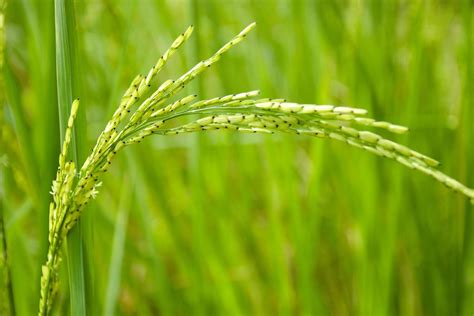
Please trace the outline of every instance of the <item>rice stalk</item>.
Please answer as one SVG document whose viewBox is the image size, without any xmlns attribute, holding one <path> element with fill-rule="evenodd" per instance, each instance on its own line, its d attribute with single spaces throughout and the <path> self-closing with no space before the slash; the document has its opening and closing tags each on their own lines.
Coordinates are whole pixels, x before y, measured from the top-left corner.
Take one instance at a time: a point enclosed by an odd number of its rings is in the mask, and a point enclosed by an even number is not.
<svg viewBox="0 0 474 316">
<path fill-rule="evenodd" d="M 169 135 L 217 130 L 227 130 L 237 132 L 271 134 L 279 132 L 338 140 L 382 157 L 388 158 L 408 167 L 427 174 L 456 192 L 463 194 L 474 202 L 474 191 L 436 169 L 440 163 L 433 159 L 372 132 L 358 129 L 366 126 L 378 128 L 395 133 L 404 133 L 408 131 L 406 127 L 365 117 L 366 110 L 357 108 L 328 105 L 301 104 L 279 99 L 258 98 L 259 91 L 251 91 L 196 101 L 197 95 L 194 94 L 171 100 L 191 81 L 219 60 L 230 49 L 243 40 L 256 24 L 252 23 L 207 59 L 198 63 L 184 74 L 176 79 L 168 79 L 155 90 L 151 91 L 151 82 L 173 54 L 189 37 L 193 30 L 192 26 L 179 36 L 147 74 L 136 76 L 123 96 L 117 109 L 101 134 L 90 154 L 80 169 L 75 162 L 66 159 L 71 139 L 71 133 L 79 105 L 78 99 L 73 102 L 62 150 L 59 159 L 59 166 L 56 179 L 53 183 L 49 223 L 49 248 L 47 261 L 43 268 L 41 286 L 40 315 L 46 315 L 52 302 L 56 286 L 52 276 L 57 272 L 60 261 L 59 250 L 62 242 L 80 218 L 84 206 L 97 196 L 101 184 L 101 177 L 108 169 L 117 153 L 127 146 L 140 142 L 152 134 Z M 184 125 L 179 119 L 186 116 L 199 117 Z"/>
</svg>

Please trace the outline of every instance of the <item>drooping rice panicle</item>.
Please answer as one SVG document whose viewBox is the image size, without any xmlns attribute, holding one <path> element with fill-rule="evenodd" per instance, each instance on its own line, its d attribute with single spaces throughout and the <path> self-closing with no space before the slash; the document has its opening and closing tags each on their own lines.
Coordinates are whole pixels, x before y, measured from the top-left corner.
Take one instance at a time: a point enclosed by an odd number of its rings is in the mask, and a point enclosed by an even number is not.
<svg viewBox="0 0 474 316">
<path fill-rule="evenodd" d="M 98 194 L 102 174 L 107 171 L 117 153 L 125 147 L 141 141 L 151 135 L 172 135 L 195 132 L 217 130 L 228 130 L 242 132 L 272 134 L 276 132 L 282 132 L 337 140 L 380 156 L 388 158 L 408 167 L 425 173 L 453 190 L 466 196 L 474 202 L 474 191 L 436 169 L 439 163 L 435 160 L 398 143 L 389 140 L 371 131 L 359 130 L 360 127 L 378 128 L 395 133 L 404 133 L 408 131 L 406 127 L 365 117 L 367 113 L 365 109 L 343 106 L 290 103 L 283 99 L 254 99 L 260 92 L 256 90 L 196 101 L 197 95 L 193 94 L 172 100 L 189 82 L 220 59 L 224 53 L 243 40 L 254 27 L 254 22 L 220 48 L 216 53 L 207 59 L 198 63 L 176 80 L 167 80 L 162 84 L 147 98 L 141 98 L 151 87 L 152 80 L 175 52 L 191 35 L 193 28 L 189 27 L 184 33 L 180 35 L 145 76 L 141 75 L 136 76 L 123 96 L 120 104 L 98 139 L 91 153 L 77 174 L 74 163 L 65 161 L 71 132 L 79 101 L 73 103 L 62 151 L 60 155 L 58 172 L 52 188 L 53 202 L 51 203 L 48 259 L 43 267 L 41 285 L 40 315 L 45 315 L 50 309 L 55 289 L 55 280 L 60 260 L 59 251 L 62 241 L 81 215 L 83 207 Z M 183 124 L 180 118 L 191 115 L 198 118 L 189 123 Z"/>
</svg>

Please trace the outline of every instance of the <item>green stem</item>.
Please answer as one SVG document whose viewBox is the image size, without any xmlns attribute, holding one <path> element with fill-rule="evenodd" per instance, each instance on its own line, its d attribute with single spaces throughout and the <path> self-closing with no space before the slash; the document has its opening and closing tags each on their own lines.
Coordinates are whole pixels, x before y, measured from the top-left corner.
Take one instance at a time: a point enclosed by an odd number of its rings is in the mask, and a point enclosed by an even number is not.
<svg viewBox="0 0 474 316">
<path fill-rule="evenodd" d="M 0 303 L 0 312 L 5 315 L 15 315 L 15 308 L 13 296 L 13 289 L 12 287 L 10 270 L 8 265 L 7 246 L 4 221 L 4 171 L 5 167 L 0 163 L 0 278 L 1 282 L 0 295 L 1 302 Z M 4 64 L 4 53 L 5 41 L 4 22 L 0 26 L 0 91 L 2 91 L 0 97 L 0 106 L 2 107 L 0 110 L 0 126 L 3 126 L 4 122 L 4 117 L 3 112 L 5 107 L 4 84 L 3 70 Z M 6 1 L 0 0 L 0 18 L 4 21 L 5 19 L 5 15 Z M 4 140 L 3 129 L 0 133 L 0 141 Z"/>
</svg>

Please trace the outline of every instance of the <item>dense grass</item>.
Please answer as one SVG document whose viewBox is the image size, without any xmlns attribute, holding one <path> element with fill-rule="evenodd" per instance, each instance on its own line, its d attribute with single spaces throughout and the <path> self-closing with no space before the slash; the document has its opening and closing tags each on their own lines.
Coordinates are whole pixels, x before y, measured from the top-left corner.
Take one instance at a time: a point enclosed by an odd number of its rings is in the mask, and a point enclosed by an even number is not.
<svg viewBox="0 0 474 316">
<path fill-rule="evenodd" d="M 106 178 L 102 194 L 87 209 L 83 221 L 88 307 L 89 314 L 176 315 L 310 314 L 330 315 L 471 315 L 474 311 L 474 268 L 471 204 L 428 177 L 410 171 L 394 163 L 334 142 L 286 135 L 248 136 L 217 132 L 203 135 L 155 137 L 121 155 Z M 207 56 L 250 21 L 258 21 L 257 32 L 198 80 L 191 91 L 207 97 L 260 88 L 265 96 L 283 97 L 300 102 L 348 105 L 366 108 L 376 117 L 412 127 L 410 135 L 396 139 L 443 162 L 442 171 L 474 187 L 474 130 L 472 124 L 474 108 L 474 5 L 469 1 L 442 3 L 431 1 L 377 1 L 361 3 L 348 1 L 229 1 L 172 1 L 76 1 L 77 44 L 74 52 L 79 64 L 72 77 L 81 79 L 82 119 L 88 118 L 77 151 L 87 154 L 99 132 L 112 113 L 132 76 L 149 68 L 177 34 L 190 24 L 195 24 L 195 37 L 158 77 L 165 80 Z M 9 162 L 2 168 L 2 206 L 17 315 L 29 315 L 37 313 L 40 271 L 46 252 L 49 190 L 57 165 L 59 147 L 54 6 L 47 1 L 9 1 L 6 20 L 5 109 L 0 150 Z M 70 311 L 67 266 L 65 266 L 55 312 L 59 315 Z"/>
</svg>

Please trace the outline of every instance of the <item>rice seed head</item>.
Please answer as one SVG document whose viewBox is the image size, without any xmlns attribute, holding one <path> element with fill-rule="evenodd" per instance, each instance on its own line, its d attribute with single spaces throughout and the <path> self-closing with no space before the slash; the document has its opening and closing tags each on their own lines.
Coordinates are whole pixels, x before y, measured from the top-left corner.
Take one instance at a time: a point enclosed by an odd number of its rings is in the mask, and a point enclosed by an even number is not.
<svg viewBox="0 0 474 316">
<path fill-rule="evenodd" d="M 196 101 L 198 95 L 194 94 L 179 98 L 175 101 L 170 100 L 192 80 L 215 63 L 230 49 L 242 41 L 255 26 L 253 22 L 207 59 L 198 63 L 175 80 L 168 79 L 147 98 L 142 98 L 151 87 L 152 80 L 172 56 L 190 36 L 193 30 L 192 26 L 180 35 L 163 54 L 145 76 L 137 74 L 125 92 L 116 110 L 78 173 L 73 162 L 66 161 L 72 130 L 79 106 L 79 99 L 73 102 L 61 152 L 59 158 L 59 165 L 56 178 L 53 182 L 51 192 L 53 199 L 50 205 L 49 228 L 49 247 L 47 264 L 43 266 L 41 284 L 41 306 L 51 306 L 52 300 L 47 293 L 55 290 L 54 281 L 60 260 L 58 253 L 62 241 L 79 218 L 85 205 L 97 196 L 101 184 L 100 177 L 108 169 L 118 152 L 130 144 L 139 143 L 149 135 L 175 135 L 185 133 L 218 130 L 228 130 L 247 133 L 258 133 L 271 134 L 275 132 L 282 132 L 337 140 L 379 156 L 386 157 L 410 168 L 425 173 L 453 190 L 466 196 L 474 203 L 474 191 L 436 169 L 439 163 L 433 159 L 370 131 L 358 130 L 360 126 L 379 128 L 395 133 L 403 133 L 409 131 L 406 127 L 365 117 L 367 110 L 343 106 L 290 103 L 284 99 L 253 99 L 260 94 L 258 90 L 227 95 L 214 98 Z M 183 125 L 178 118 L 190 116 L 196 119 Z"/>
</svg>

